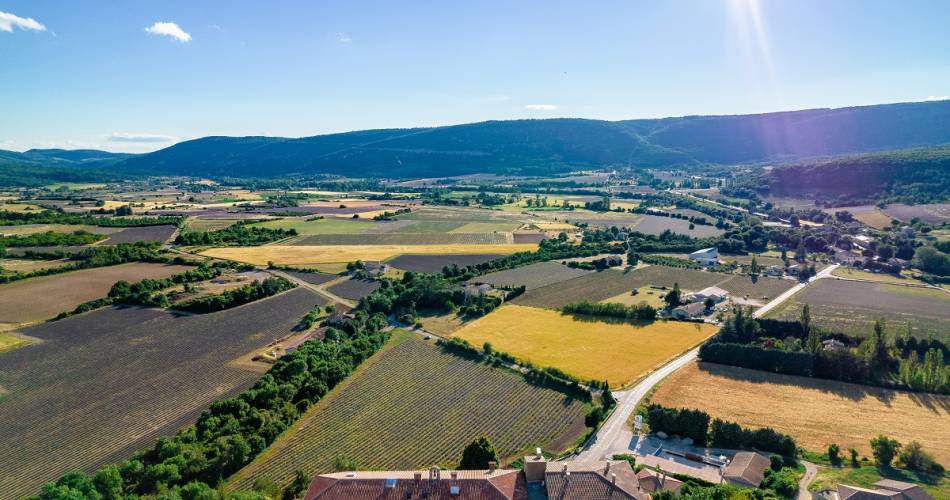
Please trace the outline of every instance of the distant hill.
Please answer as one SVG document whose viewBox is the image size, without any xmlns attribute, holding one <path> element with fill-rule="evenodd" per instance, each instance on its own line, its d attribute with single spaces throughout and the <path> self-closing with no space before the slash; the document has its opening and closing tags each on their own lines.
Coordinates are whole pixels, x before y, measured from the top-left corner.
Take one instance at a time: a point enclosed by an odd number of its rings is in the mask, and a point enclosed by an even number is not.
<svg viewBox="0 0 950 500">
<path fill-rule="evenodd" d="M 479 172 L 494 173 L 550 174 L 577 168 L 614 166 L 659 167 L 706 163 L 727 164 L 792 161 L 811 157 L 870 152 L 950 143 L 950 102 L 943 101 L 730 116 L 695 116 L 661 119 L 616 121 L 563 119 L 496 121 L 431 128 L 371 130 L 292 139 L 265 137 L 208 137 L 180 143 L 159 151 L 122 160 L 118 164 L 136 170 L 188 175 L 269 177 L 278 175 L 323 173 L 369 176 L 410 177 L 445 176 Z"/>
<path fill-rule="evenodd" d="M 861 203 L 867 201 L 878 201 L 924 203 L 950 200 L 950 144 L 938 147 L 907 149 L 877 153 L 854 155 L 806 161 L 773 169 L 764 176 L 765 182 L 759 185 L 767 185 L 771 193 L 775 195 L 834 201 L 839 204 Z"/>
<path fill-rule="evenodd" d="M 10 151 L 0 150 L 0 186 L 31 187 L 60 182 L 99 182 L 115 180 L 134 174 L 125 168 L 116 168 L 115 163 L 136 155 L 92 150 L 33 149 L 22 153 Z"/>
</svg>

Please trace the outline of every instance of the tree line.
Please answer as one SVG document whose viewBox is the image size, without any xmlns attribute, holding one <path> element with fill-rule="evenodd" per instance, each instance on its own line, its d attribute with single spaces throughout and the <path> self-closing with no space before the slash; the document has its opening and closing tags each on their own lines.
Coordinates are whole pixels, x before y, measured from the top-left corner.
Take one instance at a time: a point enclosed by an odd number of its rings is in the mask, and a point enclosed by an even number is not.
<svg viewBox="0 0 950 500">
<path fill-rule="evenodd" d="M 215 231 L 183 231 L 176 237 L 175 244 L 186 246 L 204 246 L 208 245 L 223 246 L 258 246 L 294 236 L 298 234 L 295 229 L 274 229 L 250 225 L 242 221 L 227 228 Z"/>
</svg>

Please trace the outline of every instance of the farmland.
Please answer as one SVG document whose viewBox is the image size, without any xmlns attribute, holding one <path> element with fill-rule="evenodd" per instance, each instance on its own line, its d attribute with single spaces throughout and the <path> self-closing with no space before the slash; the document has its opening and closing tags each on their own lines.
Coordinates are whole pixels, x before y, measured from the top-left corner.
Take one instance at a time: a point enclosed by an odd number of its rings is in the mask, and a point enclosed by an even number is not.
<svg viewBox="0 0 950 500">
<path fill-rule="evenodd" d="M 830 208 L 822 210 L 827 213 L 832 214 L 838 211 L 847 211 L 851 213 L 855 219 L 871 227 L 882 229 L 890 226 L 891 218 L 874 205 L 862 205 L 860 206 L 853 206 Z"/>
<path fill-rule="evenodd" d="M 788 318 L 797 318 L 804 304 L 810 304 L 812 321 L 817 325 L 836 331 L 853 335 L 864 336 L 870 334 L 875 319 L 884 318 L 891 334 L 903 333 L 909 325 L 912 329 L 912 334 L 919 338 L 927 338 L 930 334 L 944 341 L 950 340 L 950 294 L 937 289 L 901 286 L 895 284 L 862 282 L 828 279 L 822 279 L 798 293 L 780 307 L 770 312 L 769 317 Z"/>
<path fill-rule="evenodd" d="M 495 311 L 466 325 L 454 335 L 480 347 L 485 342 L 490 342 L 496 350 L 503 351 L 541 367 L 555 367 L 582 379 L 608 380 L 613 387 L 630 383 L 671 358 L 687 350 L 714 334 L 717 328 L 711 324 L 659 321 L 644 325 L 581 319 L 550 310 L 514 305 L 505 305 Z"/>
<path fill-rule="evenodd" d="M 903 222 L 907 222 L 916 217 L 926 224 L 939 225 L 950 221 L 950 203 L 935 203 L 937 204 L 915 205 L 914 206 L 903 204 L 890 204 L 882 210 L 888 217 L 899 220 Z"/>
<path fill-rule="evenodd" d="M 6 271 L 26 273 L 42 269 L 58 268 L 72 263 L 67 260 L 38 260 L 18 259 L 0 258 L 0 268 Z"/>
<path fill-rule="evenodd" d="M 96 234 L 107 235 L 122 231 L 122 228 L 113 228 L 84 225 L 56 224 L 23 224 L 25 225 L 5 226 L 0 226 L 0 234 L 9 235 L 22 236 L 52 231 L 59 233 L 71 233 L 77 231 L 84 231 Z"/>
<path fill-rule="evenodd" d="M 293 229 L 302 235 L 343 234 L 357 234 L 372 228 L 377 224 L 368 221 L 326 218 L 314 219 L 310 217 L 304 218 L 289 218 L 267 221 L 253 224 L 252 226 L 273 229 L 282 229 L 286 230 Z"/>
<path fill-rule="evenodd" d="M 668 229 L 672 232 L 680 234 L 688 235 L 695 238 L 701 238 L 721 235 L 724 231 L 713 226 L 695 224 L 692 230 L 689 227 L 691 223 L 687 220 L 651 215 L 644 215 L 630 228 L 636 231 L 647 234 L 659 235 Z"/>
<path fill-rule="evenodd" d="M 484 263 L 502 256 L 498 254 L 470 254 L 448 255 L 413 255 L 409 254 L 402 255 L 386 262 L 393 267 L 407 271 L 431 273 L 440 273 L 443 267 L 455 265 L 462 267 Z"/>
<path fill-rule="evenodd" d="M 542 262 L 525 266 L 486 274 L 473 279 L 472 282 L 487 283 L 496 286 L 524 286 L 528 289 L 534 289 L 562 282 L 591 274 L 592 271 L 574 268 L 555 262 Z"/>
<path fill-rule="evenodd" d="M 358 300 L 363 297 L 368 295 L 380 287 L 380 282 L 372 280 L 360 280 L 351 278 L 332 285 L 327 288 L 328 291 L 343 298 L 353 300 Z"/>
<path fill-rule="evenodd" d="M 334 274 L 315 272 L 289 271 L 284 271 L 285 273 L 312 285 L 320 285 L 334 280 L 339 278 L 339 275 Z"/>
<path fill-rule="evenodd" d="M 91 471 L 101 465 L 125 459 L 133 452 L 151 445 L 156 437 L 171 434 L 194 419 L 210 402 L 228 397 L 251 385 L 260 375 L 259 371 L 230 364 L 234 359 L 289 334 L 318 299 L 311 291 L 300 288 L 274 297 L 219 313 L 183 316 L 157 309 L 129 308 L 109 308 L 24 330 L 26 334 L 42 341 L 0 355 L 0 377 L 8 393 L 0 406 L 0 448 L 17 453 L 0 453 L 0 490 L 3 498 L 24 496 L 33 493 L 41 483 L 71 470 Z"/>
<path fill-rule="evenodd" d="M 670 287 L 677 282 L 683 290 L 698 290 L 729 279 L 730 275 L 652 265 L 631 271 L 608 270 L 596 273 L 592 273 L 565 281 L 530 290 L 515 300 L 517 304 L 536 307 L 558 308 L 570 303 L 585 300 L 594 302 L 604 300 L 635 288 L 649 285 L 666 286 Z"/>
<path fill-rule="evenodd" d="M 146 263 L 131 263 L 114 266 L 75 271 L 62 274 L 29 279 L 0 285 L 0 325 L 28 323 L 48 319 L 64 311 L 70 310 L 84 302 L 105 296 L 116 281 L 123 280 L 132 282 L 147 278 L 163 278 L 189 269 L 189 267 Z"/>
<path fill-rule="evenodd" d="M 335 234 L 314 235 L 302 237 L 294 240 L 292 244 L 304 246 L 335 245 L 351 246 L 360 245 L 370 246 L 381 245 L 497 245 L 511 243 L 512 239 L 510 233 L 447 233 L 431 232 L 421 233 L 393 232 L 391 233 Z"/>
<path fill-rule="evenodd" d="M 266 266 L 268 260 L 280 265 L 302 266 L 352 262 L 356 260 L 373 261 L 381 261 L 403 254 L 432 255 L 485 253 L 498 254 L 506 254 L 523 251 L 534 251 L 538 245 L 531 244 L 515 245 L 377 245 L 373 246 L 345 245 L 310 246 L 272 245 L 257 247 L 239 247 L 215 248 L 204 251 L 203 255 Z"/>
<path fill-rule="evenodd" d="M 950 462 L 950 426 L 945 425 L 950 417 L 950 396 L 904 392 L 828 380 L 792 376 L 706 363 L 694 363 L 672 374 L 657 390 L 651 401 L 671 407 L 687 407 L 701 409 L 713 416 L 755 427 L 770 427 L 793 436 L 801 447 L 814 451 L 824 451 L 828 444 L 836 443 L 844 450 L 854 446 L 862 455 L 870 456 L 868 440 L 882 433 L 906 443 L 917 439 L 944 464 Z"/>
<path fill-rule="evenodd" d="M 124 243 L 145 242 L 165 242 L 173 235 L 176 230 L 175 225 L 159 225 L 157 226 L 148 226 L 127 228 L 111 235 L 103 244 L 109 244 L 111 245 Z"/>
<path fill-rule="evenodd" d="M 389 343 L 310 410 L 259 458 L 232 478 L 232 486 L 247 487 L 259 478 L 266 477 L 281 483 L 288 482 L 297 468 L 309 474 L 332 471 L 334 457 L 341 456 L 355 460 L 360 470 L 387 469 L 405 470 L 423 468 L 431 465 L 456 466 L 462 450 L 475 436 L 488 435 L 501 457 L 511 458 L 519 452 L 539 446 L 552 451 L 562 450 L 574 442 L 584 428 L 583 404 L 556 391 L 531 386 L 512 373 L 443 353 L 440 349 L 412 334 L 400 332 Z"/>
</svg>

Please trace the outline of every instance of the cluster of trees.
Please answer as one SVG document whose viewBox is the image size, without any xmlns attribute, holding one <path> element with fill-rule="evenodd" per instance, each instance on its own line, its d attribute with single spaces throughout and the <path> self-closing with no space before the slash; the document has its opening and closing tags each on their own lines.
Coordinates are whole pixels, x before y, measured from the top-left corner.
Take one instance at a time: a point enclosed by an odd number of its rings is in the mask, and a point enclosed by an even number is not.
<svg viewBox="0 0 950 500">
<path fill-rule="evenodd" d="M 619 256 L 611 256 L 588 261 L 570 261 L 565 263 L 568 267 L 596 271 L 603 270 L 613 266 L 618 266 L 623 264 L 623 259 Z"/>
<path fill-rule="evenodd" d="M 656 319 L 657 315 L 657 310 L 652 306 L 644 302 L 633 305 L 627 305 L 616 303 L 594 303 L 587 301 L 583 302 L 568 304 L 561 309 L 564 314 L 571 314 L 593 316 L 601 316 L 628 320 L 645 321 L 652 321 Z"/>
<path fill-rule="evenodd" d="M 132 283 L 122 280 L 115 283 L 107 294 L 114 302 L 150 306 L 160 306 L 168 304 L 167 299 L 162 293 L 160 299 L 156 293 L 176 285 L 204 281 L 220 276 L 229 266 L 223 263 L 217 263 L 213 266 L 203 263 L 196 268 L 161 279 L 144 279 L 136 283 Z"/>
<path fill-rule="evenodd" d="M 47 210 L 35 212 L 13 212 L 0 210 L 0 225 L 51 224 L 78 225 L 92 225 L 106 227 L 132 227 L 162 225 L 170 224 L 177 225 L 182 221 L 182 217 L 176 216 L 152 216 L 148 217 L 120 218 L 105 217 L 66 213 L 59 210 Z"/>
<path fill-rule="evenodd" d="M 677 435 L 690 438 L 699 446 L 710 445 L 714 447 L 746 449 L 754 449 L 778 454 L 793 458 L 797 452 L 797 447 L 793 438 L 769 428 L 745 429 L 738 424 L 717 419 L 712 420 L 708 414 L 700 410 L 667 408 L 656 404 L 650 404 L 646 409 L 646 419 L 652 432 L 664 432 L 670 435 Z"/>
<path fill-rule="evenodd" d="M 914 266 L 927 273 L 941 277 L 946 277 L 950 276 L 950 253 L 940 250 L 934 246 L 922 246 L 915 251 L 914 258 Z M 945 244 L 940 247 L 950 250 Z"/>
<path fill-rule="evenodd" d="M 704 217 L 699 217 L 676 213 L 669 212 L 661 210 L 656 210 L 641 206 L 631 210 L 632 213 L 640 213 L 662 217 L 666 217 L 689 221 L 690 223 L 700 225 L 705 225 L 721 227 L 723 226 L 721 219 L 715 223 L 710 222 Z"/>
<path fill-rule="evenodd" d="M 896 440 L 883 435 L 879 435 L 875 438 L 870 440 L 870 445 L 878 467 L 886 469 L 891 468 L 896 457 L 897 465 L 903 468 L 927 474 L 942 475 L 945 470 L 923 447 L 919 442 L 913 441 L 905 446 Z M 840 447 L 833 443 L 828 446 L 827 453 L 829 461 L 835 466 L 840 466 L 843 460 L 840 454 Z M 850 448 L 851 467 L 859 467 L 858 453 L 855 449 Z"/>
<path fill-rule="evenodd" d="M 0 249 L 7 247 L 59 246 L 74 246 L 91 244 L 106 238 L 106 236 L 92 233 L 83 230 L 80 230 L 69 233 L 59 233 L 52 231 L 19 236 L 18 235 L 4 236 L 0 236 Z"/>
<path fill-rule="evenodd" d="M 175 240 L 176 244 L 185 246 L 214 245 L 257 246 L 287 238 L 298 234 L 295 229 L 274 229 L 249 225 L 243 221 L 227 228 L 215 231 L 181 232 Z"/>
<path fill-rule="evenodd" d="M 533 252 L 519 252 L 483 263 L 473 265 L 462 268 L 455 266 L 443 269 L 443 276 L 458 281 L 468 280 L 482 274 L 504 270 L 550 260 L 561 260 L 580 257 L 587 257 L 605 253 L 611 253 L 620 254 L 624 253 L 624 248 L 620 245 L 615 244 L 613 239 L 606 241 L 588 241 L 585 233 L 585 240 L 579 244 L 572 244 L 566 241 L 566 235 L 562 238 L 544 240 L 540 242 L 538 250 Z"/>
<path fill-rule="evenodd" d="M 718 333 L 700 348 L 699 357 L 705 361 L 786 374 L 839 380 L 938 393 L 950 393 L 950 364 L 946 364 L 947 347 L 938 341 L 918 341 L 912 338 L 909 331 L 896 341 L 891 341 L 883 321 L 876 321 L 869 335 L 861 340 L 844 335 L 828 333 L 811 324 L 809 309 L 806 305 L 798 322 L 757 319 L 741 308 L 737 308 Z M 836 339 L 845 345 L 840 348 L 824 349 L 822 340 Z M 794 337 L 801 341 L 791 343 L 779 340 Z"/>
<path fill-rule="evenodd" d="M 200 297 L 176 304 L 174 308 L 179 310 L 196 313 L 207 313 L 219 311 L 235 307 L 271 296 L 296 287 L 294 283 L 280 276 L 273 276 L 261 281 L 256 281 L 238 288 L 226 291 L 220 294 Z"/>
<path fill-rule="evenodd" d="M 216 491 L 217 485 L 255 458 L 311 406 L 351 373 L 362 362 L 378 350 L 389 338 L 385 311 L 370 313 L 364 307 L 354 309 L 354 316 L 339 327 L 328 328 L 324 339 L 308 340 L 292 353 L 282 358 L 253 386 L 236 397 L 214 403 L 202 413 L 195 424 L 180 431 L 174 436 L 159 439 L 154 447 L 118 464 L 105 466 L 91 477 L 76 473 L 69 474 L 57 481 L 44 485 L 39 498 L 43 500 L 61 500 L 81 498 L 119 498 L 130 499 L 159 494 L 167 500 L 232 498 L 262 500 L 264 495 L 238 492 L 224 494 Z M 307 485 L 307 476 L 298 473 L 298 479 L 285 490 L 283 499 L 295 498 Z"/>
<path fill-rule="evenodd" d="M 402 208 L 394 211 L 386 211 L 382 214 L 377 215 L 373 217 L 373 220 L 380 221 L 387 221 L 394 220 L 397 216 L 410 213 L 412 209 L 408 208 Z"/>
</svg>

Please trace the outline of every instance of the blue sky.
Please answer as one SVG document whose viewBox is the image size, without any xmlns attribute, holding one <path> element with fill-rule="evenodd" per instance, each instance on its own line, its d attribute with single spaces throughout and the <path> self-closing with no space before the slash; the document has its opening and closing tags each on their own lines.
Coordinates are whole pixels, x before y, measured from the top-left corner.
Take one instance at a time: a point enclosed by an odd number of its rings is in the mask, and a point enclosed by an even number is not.
<svg viewBox="0 0 950 500">
<path fill-rule="evenodd" d="M 123 1 L 0 0 L 0 149 L 24 150 L 33 147 L 87 147 L 136 152 L 158 149 L 176 141 L 210 135 L 266 135 L 299 136 L 369 128 L 428 126 L 496 119 L 560 117 L 619 119 L 705 114 L 731 114 L 925 100 L 950 96 L 950 1 L 809 0 L 497 1 L 198 1 L 127 2 Z"/>
</svg>

